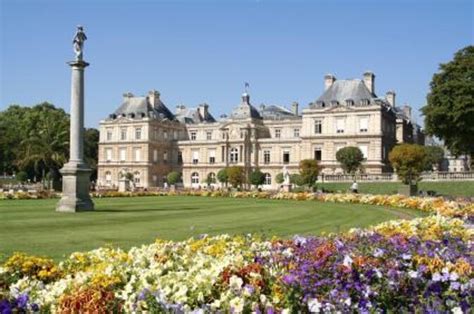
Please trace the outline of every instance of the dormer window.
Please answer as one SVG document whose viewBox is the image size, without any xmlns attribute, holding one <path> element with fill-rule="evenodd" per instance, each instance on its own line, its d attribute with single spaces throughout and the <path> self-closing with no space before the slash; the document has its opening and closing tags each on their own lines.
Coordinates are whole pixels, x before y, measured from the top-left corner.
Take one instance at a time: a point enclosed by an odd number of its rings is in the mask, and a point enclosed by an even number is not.
<svg viewBox="0 0 474 314">
<path fill-rule="evenodd" d="M 339 104 L 340 103 L 336 100 L 332 100 L 331 102 L 331 106 L 338 106 Z"/>
<path fill-rule="evenodd" d="M 352 99 L 347 99 L 346 101 L 346 105 L 349 106 L 354 106 L 354 100 Z"/>
<path fill-rule="evenodd" d="M 135 114 L 134 113 L 130 113 L 129 116 L 129 118 L 135 118 Z"/>
<path fill-rule="evenodd" d="M 370 101 L 369 99 L 361 99 L 361 105 L 365 106 L 369 105 Z"/>
<path fill-rule="evenodd" d="M 323 101 L 317 101 L 316 104 L 317 107 L 323 107 L 324 109 L 325 105 Z"/>
</svg>

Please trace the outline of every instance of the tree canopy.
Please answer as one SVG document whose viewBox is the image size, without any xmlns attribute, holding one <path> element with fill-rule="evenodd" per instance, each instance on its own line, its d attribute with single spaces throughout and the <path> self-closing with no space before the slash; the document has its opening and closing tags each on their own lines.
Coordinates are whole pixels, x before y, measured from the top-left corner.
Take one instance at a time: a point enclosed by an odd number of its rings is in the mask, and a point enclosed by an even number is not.
<svg viewBox="0 0 474 314">
<path fill-rule="evenodd" d="M 419 181 L 420 175 L 424 168 L 426 163 L 426 152 L 423 146 L 415 144 L 402 144 L 394 147 L 389 154 L 389 159 L 398 176 L 401 178 L 404 184 L 410 184 L 415 183 Z"/>
<path fill-rule="evenodd" d="M 440 64 L 439 72 L 434 74 L 430 86 L 430 91 L 427 97 L 427 104 L 421 109 L 425 118 L 425 128 L 428 134 L 435 135 L 444 141 L 447 148 L 455 155 L 465 154 L 474 155 L 474 62 L 474 46 L 471 45 L 459 50 L 455 55 L 453 60 L 444 64 Z"/>
<path fill-rule="evenodd" d="M 304 159 L 306 160 L 301 160 L 299 164 L 299 172 L 301 177 L 301 181 L 299 181 L 303 184 L 306 184 L 310 186 L 312 186 L 317 180 L 320 168 L 316 160 L 310 159 Z"/>
<path fill-rule="evenodd" d="M 257 187 L 263 184 L 265 180 L 265 176 L 263 172 L 262 172 L 258 169 L 256 169 L 252 172 L 251 172 L 249 180 L 251 184 L 257 186 Z"/>
<path fill-rule="evenodd" d="M 227 168 L 228 182 L 235 188 L 241 186 L 244 182 L 245 184 L 245 175 L 244 168 L 240 166 L 235 166 Z"/>
<path fill-rule="evenodd" d="M 171 171 L 173 172 L 168 173 L 167 177 L 167 181 L 170 185 L 174 185 L 179 182 L 181 181 L 181 173 L 180 173 L 176 171 Z"/>
<path fill-rule="evenodd" d="M 219 182 L 224 183 L 227 185 L 228 181 L 228 174 L 227 172 L 228 168 L 224 168 L 220 170 L 219 170 L 217 174 L 217 178 Z"/>
<path fill-rule="evenodd" d="M 349 146 L 339 149 L 336 154 L 336 158 L 345 172 L 351 174 L 355 174 L 356 171 L 362 169 L 362 162 L 364 161 L 364 157 L 362 151 L 357 147 Z"/>
<path fill-rule="evenodd" d="M 444 157 L 444 150 L 442 147 L 438 146 L 426 146 L 424 147 L 426 154 L 425 165 L 424 170 L 430 171 L 433 170 L 433 166 L 438 168 L 440 164 Z"/>
<path fill-rule="evenodd" d="M 59 170 L 69 158 L 69 115 L 63 110 L 49 103 L 45 102 L 31 107 L 25 107 L 17 105 L 11 105 L 5 110 L 0 112 L 0 153 L 0 171 L 12 174 L 21 171 L 25 171 L 30 179 L 36 177 L 37 181 L 46 178 L 59 179 Z M 96 171 L 98 148 L 98 130 L 88 128 L 85 132 L 84 155 L 86 161 L 92 169 Z"/>
</svg>

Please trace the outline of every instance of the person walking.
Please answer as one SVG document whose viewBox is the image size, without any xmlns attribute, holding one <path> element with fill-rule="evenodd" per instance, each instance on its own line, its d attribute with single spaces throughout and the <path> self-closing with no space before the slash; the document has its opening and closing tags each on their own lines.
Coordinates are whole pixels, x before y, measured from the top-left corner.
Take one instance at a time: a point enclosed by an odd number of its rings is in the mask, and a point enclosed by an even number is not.
<svg viewBox="0 0 474 314">
<path fill-rule="evenodd" d="M 352 193 L 358 193 L 358 184 L 354 179 L 352 186 L 351 184 L 351 189 Z"/>
</svg>

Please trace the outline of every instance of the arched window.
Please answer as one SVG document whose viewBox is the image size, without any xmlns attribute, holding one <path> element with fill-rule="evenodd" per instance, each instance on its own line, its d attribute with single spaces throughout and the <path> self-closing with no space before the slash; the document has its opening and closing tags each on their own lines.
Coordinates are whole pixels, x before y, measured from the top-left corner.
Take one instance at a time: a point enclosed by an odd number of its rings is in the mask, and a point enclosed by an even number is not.
<svg viewBox="0 0 474 314">
<path fill-rule="evenodd" d="M 237 163 L 238 161 L 239 153 L 237 148 L 231 148 L 230 153 L 230 163 Z"/>
<path fill-rule="evenodd" d="M 216 174 L 212 172 L 210 174 L 209 172 L 207 179 L 208 177 L 208 182 L 209 184 L 213 184 L 216 183 Z"/>
<path fill-rule="evenodd" d="M 105 172 L 105 181 L 106 185 L 111 185 L 112 181 L 112 175 L 110 171 L 106 171 L 108 172 Z"/>
<path fill-rule="evenodd" d="M 264 184 L 267 185 L 271 185 L 271 175 L 269 173 L 265 173 L 265 177 Z"/>
<path fill-rule="evenodd" d="M 140 183 L 140 172 L 136 171 L 137 172 L 134 172 L 133 176 L 133 180 L 135 184 L 135 185 L 139 185 Z"/>
<path fill-rule="evenodd" d="M 199 184 L 199 174 L 197 172 L 193 172 L 195 173 L 192 173 L 191 178 L 191 183 L 194 184 Z"/>
</svg>

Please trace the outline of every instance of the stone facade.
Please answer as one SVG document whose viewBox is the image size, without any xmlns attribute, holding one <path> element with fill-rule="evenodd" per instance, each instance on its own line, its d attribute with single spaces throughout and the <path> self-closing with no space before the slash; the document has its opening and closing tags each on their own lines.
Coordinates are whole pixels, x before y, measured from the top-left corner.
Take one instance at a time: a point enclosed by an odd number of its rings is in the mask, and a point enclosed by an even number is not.
<svg viewBox="0 0 474 314">
<path fill-rule="evenodd" d="M 346 146 L 358 146 L 367 158 L 364 164 L 366 173 L 380 173 L 390 171 L 388 164 L 388 153 L 397 142 L 410 141 L 405 133 L 414 132 L 407 127 L 398 132 L 399 123 L 408 125 L 408 118 L 399 114 L 394 102 L 395 93 L 383 100 L 375 95 L 375 75 L 367 71 L 362 79 L 340 80 L 329 74 L 324 79 L 325 90 L 321 96 L 300 112 L 298 103 L 293 103 L 290 109 L 274 105 L 261 105 L 258 109 L 251 104 L 250 95 L 244 92 L 239 105 L 228 115 L 216 120 L 209 111 L 208 104 L 201 104 L 196 108 L 178 107 L 173 115 L 161 101 L 158 92 L 152 91 L 145 97 L 136 97 L 129 93 L 125 94 L 122 105 L 100 124 L 98 185 L 116 189 L 121 175 L 128 172 L 134 174 L 135 186 L 145 188 L 163 186 L 166 174 L 173 170 L 183 173 L 183 186 L 198 188 L 206 185 L 206 179 L 215 177 L 220 169 L 234 165 L 244 167 L 248 173 L 257 167 L 266 174 L 265 188 L 278 188 L 275 178 L 285 164 L 291 174 L 297 172 L 300 159 L 317 159 L 326 174 L 343 173 L 335 157 L 337 150 Z"/>
</svg>

